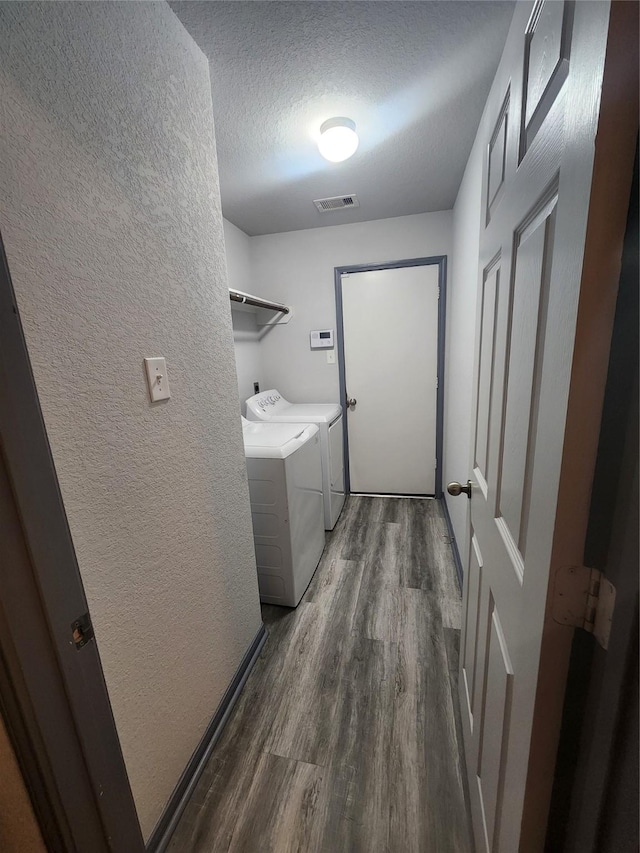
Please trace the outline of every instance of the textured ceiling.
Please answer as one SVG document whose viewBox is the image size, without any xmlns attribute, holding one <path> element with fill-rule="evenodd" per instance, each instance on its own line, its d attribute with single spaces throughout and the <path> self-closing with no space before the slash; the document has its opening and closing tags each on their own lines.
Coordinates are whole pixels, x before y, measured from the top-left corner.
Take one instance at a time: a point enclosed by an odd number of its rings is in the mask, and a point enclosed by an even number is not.
<svg viewBox="0 0 640 853">
<path fill-rule="evenodd" d="M 307 2 L 216 0 L 212 2 L 171 2 L 171 6 L 209 59 L 224 215 L 248 234 L 254 235 L 448 209 L 453 205 L 490 85 L 502 51 L 513 8 L 511 2 L 432 2 L 311 0 Z M 344 114 L 356 122 L 361 145 L 350 161 L 330 165 L 319 154 L 315 140 L 323 120 Z M 356 192 L 361 204 L 358 209 L 319 214 L 312 199 Z"/>
</svg>

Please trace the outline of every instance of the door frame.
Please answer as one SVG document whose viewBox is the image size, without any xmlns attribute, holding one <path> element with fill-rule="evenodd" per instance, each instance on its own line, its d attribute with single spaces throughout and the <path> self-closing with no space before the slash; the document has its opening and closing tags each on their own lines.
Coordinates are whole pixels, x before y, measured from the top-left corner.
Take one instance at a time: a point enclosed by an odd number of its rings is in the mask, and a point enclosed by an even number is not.
<svg viewBox="0 0 640 853">
<path fill-rule="evenodd" d="M 612 339 L 585 548 L 585 565 L 601 569 L 616 588 L 616 604 L 607 651 L 600 647 L 591 635 L 579 630 L 573 638 L 547 839 L 547 848 L 570 853 L 624 849 L 623 841 L 612 842 L 605 830 L 614 828 L 631 837 L 638 829 L 638 750 L 628 748 L 632 727 L 638 725 L 638 566 L 640 562 L 638 547 L 638 252 L 639 216 L 638 151 L 637 147 Z M 637 9 L 635 27 L 630 20 L 627 32 L 635 34 L 637 54 Z"/>
<path fill-rule="evenodd" d="M 438 284 L 439 288 L 437 334 L 437 381 L 436 404 L 436 454 L 435 499 L 442 498 L 443 439 L 445 340 L 446 316 L 446 289 L 447 255 L 434 256 L 400 260 L 374 264 L 363 264 L 334 267 L 336 314 L 336 332 L 340 393 L 340 400 L 344 410 L 343 431 L 345 494 L 350 494 L 349 452 L 346 395 L 346 380 L 344 342 L 344 327 L 342 285 L 342 274 L 398 269 L 412 267 L 438 265 Z"/>
<path fill-rule="evenodd" d="M 8 541 L 3 569 L 6 582 L 0 584 L 0 708 L 46 844 L 51 851 L 144 851 L 144 844 L 106 686 L 96 640 L 88 631 L 86 644 L 74 643 L 73 622 L 89 611 L 50 448 L 3 244 L 0 234 L 0 524 Z"/>
</svg>

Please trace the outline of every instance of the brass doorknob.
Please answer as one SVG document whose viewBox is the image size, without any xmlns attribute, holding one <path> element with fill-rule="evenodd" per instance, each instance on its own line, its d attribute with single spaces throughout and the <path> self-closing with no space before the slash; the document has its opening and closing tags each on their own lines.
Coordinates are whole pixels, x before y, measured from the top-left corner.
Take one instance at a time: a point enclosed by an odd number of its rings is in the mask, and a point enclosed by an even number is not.
<svg viewBox="0 0 640 853">
<path fill-rule="evenodd" d="M 453 482 L 448 484 L 447 489 L 448 493 L 453 496 L 458 496 L 462 493 L 466 493 L 468 499 L 471 499 L 472 493 L 472 484 L 470 480 L 468 480 L 466 485 L 462 485 L 461 483 L 457 482 Z"/>
</svg>

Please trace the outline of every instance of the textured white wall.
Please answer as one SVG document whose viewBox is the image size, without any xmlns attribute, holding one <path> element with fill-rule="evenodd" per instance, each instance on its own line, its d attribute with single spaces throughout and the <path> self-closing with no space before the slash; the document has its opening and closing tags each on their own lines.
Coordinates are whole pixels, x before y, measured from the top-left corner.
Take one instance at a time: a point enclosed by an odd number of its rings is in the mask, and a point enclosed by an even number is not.
<svg viewBox="0 0 640 853">
<path fill-rule="evenodd" d="M 145 836 L 149 834 L 261 623 L 231 330 L 208 63 L 167 5 L 160 3 L 0 3 L 0 223 L 42 407 L 134 796 Z M 142 367 L 143 356 L 166 356 L 172 399 L 151 406 Z"/>
<path fill-rule="evenodd" d="M 233 334 L 240 407 L 239 411 L 244 415 L 246 414 L 246 399 L 254 394 L 254 382 L 258 382 L 262 390 L 264 385 L 260 343 L 260 335 L 263 330 L 258 328 L 255 314 L 235 308 L 232 312 Z"/>
<path fill-rule="evenodd" d="M 287 398 L 296 402 L 336 402 L 339 398 L 338 366 L 326 364 L 326 350 L 310 351 L 309 330 L 336 327 L 334 276 L 334 267 L 450 254 L 452 242 L 452 211 L 444 211 L 368 222 L 253 237 L 251 241 L 252 274 L 255 292 L 293 307 L 293 316 L 289 323 L 271 328 L 260 342 L 265 388 L 276 387 Z"/>
<path fill-rule="evenodd" d="M 262 389 L 263 377 L 260 346 L 260 332 L 256 320 L 256 314 L 231 303 L 232 323 L 239 396 L 242 414 L 246 413 L 245 400 L 254 393 L 254 382 L 258 381 Z M 250 262 L 250 237 L 230 222 L 223 219 L 229 286 L 245 292 L 253 292 L 253 280 Z"/>
<path fill-rule="evenodd" d="M 250 264 L 250 237 L 228 220 L 223 219 L 224 236 L 228 277 L 228 286 L 246 292 L 251 292 L 252 276 Z"/>
<path fill-rule="evenodd" d="M 473 145 L 453 211 L 453 247 L 447 310 L 444 452 L 443 476 L 444 484 L 453 481 L 465 482 L 470 474 L 470 449 L 472 418 L 472 393 L 479 248 L 481 217 L 482 172 L 485 137 L 479 134 Z M 469 542 L 468 500 L 461 498 L 451 498 L 445 490 L 445 495 L 463 567 L 467 561 Z"/>
</svg>

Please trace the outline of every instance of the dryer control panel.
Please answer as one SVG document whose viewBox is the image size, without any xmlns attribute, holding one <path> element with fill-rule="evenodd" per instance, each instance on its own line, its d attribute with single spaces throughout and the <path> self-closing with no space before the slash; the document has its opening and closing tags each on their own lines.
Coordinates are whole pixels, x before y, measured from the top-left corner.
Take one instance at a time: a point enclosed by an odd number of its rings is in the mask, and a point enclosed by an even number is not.
<svg viewBox="0 0 640 853">
<path fill-rule="evenodd" d="M 252 408 L 265 412 L 269 411 L 273 412 L 274 407 L 282 400 L 282 396 L 275 390 L 269 390 L 255 396 L 248 401 L 247 402 L 251 404 Z"/>
</svg>

